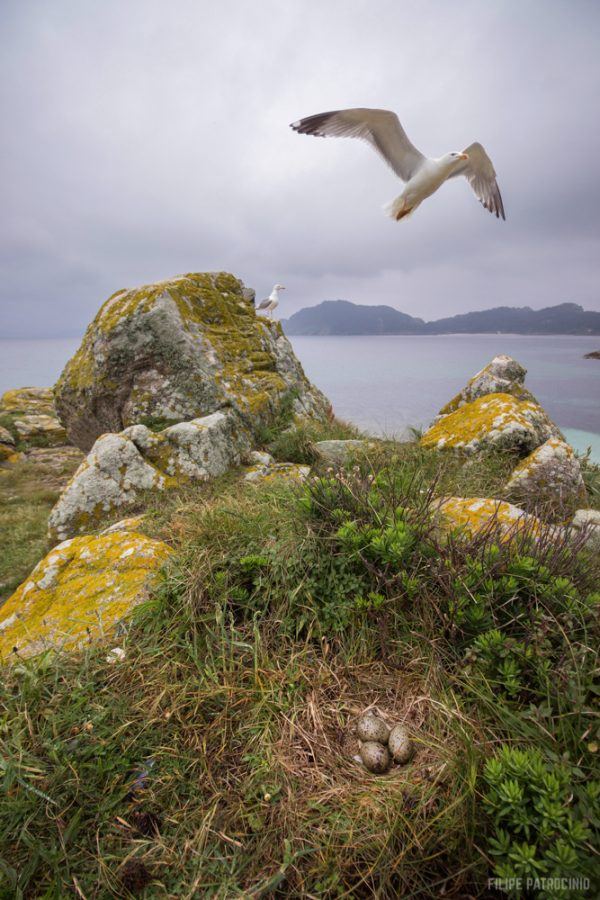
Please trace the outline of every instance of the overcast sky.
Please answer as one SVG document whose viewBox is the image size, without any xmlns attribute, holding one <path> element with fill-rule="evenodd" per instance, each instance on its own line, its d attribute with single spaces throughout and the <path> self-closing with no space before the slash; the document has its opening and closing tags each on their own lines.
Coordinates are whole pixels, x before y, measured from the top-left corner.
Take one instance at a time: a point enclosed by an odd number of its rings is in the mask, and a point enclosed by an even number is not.
<svg viewBox="0 0 600 900">
<path fill-rule="evenodd" d="M 229 270 L 265 296 L 276 280 L 288 286 L 281 316 L 329 298 L 390 305 L 427 319 L 502 304 L 540 307 L 570 300 L 600 310 L 600 121 L 600 2 L 592 0 L 227 0 L 0 0 L 1 229 L 0 336 L 79 335 L 109 293 L 187 271 Z M 397 224 L 382 215 L 381 206 L 401 192 L 402 185 L 368 146 L 356 141 L 315 139 L 294 134 L 287 125 L 301 116 L 356 105 L 394 108 L 417 147 L 433 157 L 480 139 L 494 160 L 507 214 L 505 223 L 484 211 L 463 179 L 455 179 L 422 205 L 410 219 Z"/>
</svg>

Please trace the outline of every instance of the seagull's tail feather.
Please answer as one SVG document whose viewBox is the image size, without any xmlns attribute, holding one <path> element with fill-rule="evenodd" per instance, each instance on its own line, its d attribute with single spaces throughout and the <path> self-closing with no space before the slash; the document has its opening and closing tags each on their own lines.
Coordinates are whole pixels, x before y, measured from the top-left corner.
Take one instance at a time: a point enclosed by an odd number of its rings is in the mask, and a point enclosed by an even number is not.
<svg viewBox="0 0 600 900">
<path fill-rule="evenodd" d="M 416 209 L 416 205 L 410 206 L 405 198 L 401 195 L 394 200 L 384 206 L 384 212 L 389 216 L 397 221 L 406 218 Z"/>
</svg>

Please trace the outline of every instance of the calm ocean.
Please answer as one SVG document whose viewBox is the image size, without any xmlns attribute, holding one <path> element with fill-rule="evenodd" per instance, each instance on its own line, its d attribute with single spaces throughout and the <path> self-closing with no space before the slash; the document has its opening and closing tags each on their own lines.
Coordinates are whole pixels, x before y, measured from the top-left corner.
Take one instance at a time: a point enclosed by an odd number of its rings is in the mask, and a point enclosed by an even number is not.
<svg viewBox="0 0 600 900">
<path fill-rule="evenodd" d="M 504 335 L 447 335 L 441 336 L 376 336 L 292 337 L 292 344 L 308 375 L 332 401 L 337 415 L 372 433 L 401 436 L 410 425 L 422 426 L 428 423 L 440 407 L 456 393 L 474 373 L 500 352 L 517 358 L 528 370 L 527 385 L 579 451 L 591 446 L 593 458 L 600 463 L 600 361 L 583 359 L 583 354 L 600 348 L 600 339 L 596 337 L 540 337 Z M 0 341 L 0 392 L 12 387 L 28 385 L 51 385 L 79 344 L 78 339 L 27 341 Z"/>
</svg>

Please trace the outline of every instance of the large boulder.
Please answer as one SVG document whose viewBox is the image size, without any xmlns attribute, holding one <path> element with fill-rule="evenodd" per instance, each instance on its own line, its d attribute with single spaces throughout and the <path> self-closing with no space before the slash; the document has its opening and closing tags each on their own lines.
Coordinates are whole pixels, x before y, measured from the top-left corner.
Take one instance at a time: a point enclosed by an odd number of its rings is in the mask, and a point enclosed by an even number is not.
<svg viewBox="0 0 600 900">
<path fill-rule="evenodd" d="M 192 480 L 203 480 L 223 474 L 230 466 L 238 464 L 243 454 L 249 447 L 249 438 L 233 412 L 218 412 L 209 416 L 176 424 L 156 434 L 141 424 L 132 426 L 119 433 L 105 434 L 97 440 L 88 456 L 81 464 L 54 506 L 49 519 L 49 537 L 53 542 L 93 529 L 103 517 L 136 502 L 143 491 L 167 489 Z"/>
<path fill-rule="evenodd" d="M 508 492 L 520 502 L 525 509 L 538 510 L 546 506 L 557 516 L 566 517 L 588 500 L 579 462 L 571 446 L 565 442 L 551 437 L 517 465 L 506 485 Z"/>
<path fill-rule="evenodd" d="M 530 452 L 550 438 L 557 436 L 557 429 L 540 406 L 534 401 L 518 399 L 511 394 L 494 393 L 483 396 L 454 410 L 436 421 L 422 437 L 420 442 L 426 447 L 457 450 L 469 453 L 484 449 L 502 449 L 512 451 L 522 456 Z"/>
<path fill-rule="evenodd" d="M 514 359 L 505 355 L 499 355 L 475 375 L 459 393 L 442 408 L 421 440 L 423 446 L 472 452 L 484 449 L 504 449 L 525 456 L 550 438 L 563 439 L 562 434 L 524 385 L 526 369 Z"/>
<path fill-rule="evenodd" d="M 20 657 L 34 655 L 50 647 L 77 648 L 114 628 L 134 606 L 147 596 L 147 592 L 170 553 L 169 547 L 163 542 L 152 540 L 141 534 L 119 531 L 99 536 L 83 536 L 66 541 L 53 549 L 35 568 L 29 577 L 0 609 L 0 660 L 6 660 L 16 651 Z"/>
<path fill-rule="evenodd" d="M 497 393 L 509 394 L 520 400 L 535 401 L 535 399 L 525 386 L 524 382 L 527 371 L 521 364 L 511 357 L 506 355 L 498 355 L 486 366 L 472 377 L 464 388 L 441 409 L 435 421 L 463 406 L 485 395 Z"/>
<path fill-rule="evenodd" d="M 250 431 L 257 433 L 280 414 L 284 403 L 297 415 L 325 417 L 329 409 L 326 399 L 308 380 L 279 324 L 257 316 L 253 302 L 254 292 L 246 289 L 241 281 L 227 273 L 195 273 L 142 287 L 117 292 L 105 302 L 86 332 L 80 348 L 66 366 L 55 388 L 55 404 L 71 441 L 87 451 L 102 433 L 115 432 L 138 423 L 157 427 L 202 417 L 228 407 L 237 413 Z"/>
</svg>

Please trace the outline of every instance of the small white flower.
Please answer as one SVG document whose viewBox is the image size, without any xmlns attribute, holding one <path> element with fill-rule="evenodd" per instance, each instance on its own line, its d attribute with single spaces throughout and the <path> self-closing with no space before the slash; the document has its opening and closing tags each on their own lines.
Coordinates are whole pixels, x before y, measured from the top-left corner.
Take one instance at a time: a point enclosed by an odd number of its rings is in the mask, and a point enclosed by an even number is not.
<svg viewBox="0 0 600 900">
<path fill-rule="evenodd" d="M 106 662 L 112 665 L 125 659 L 126 655 L 125 651 L 120 647 L 114 647 L 109 653 L 106 658 Z"/>
</svg>

